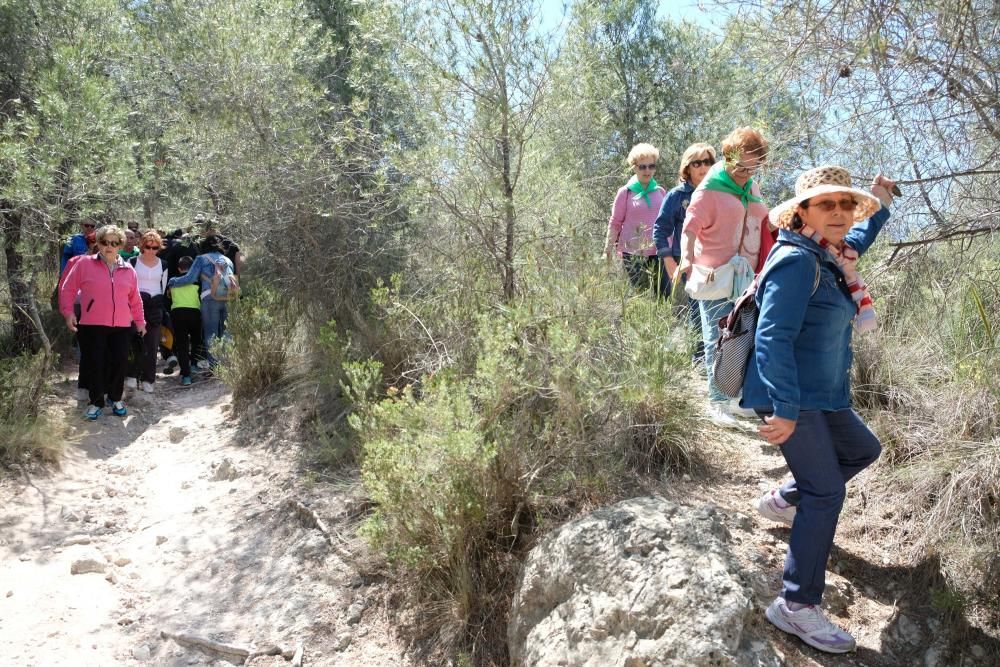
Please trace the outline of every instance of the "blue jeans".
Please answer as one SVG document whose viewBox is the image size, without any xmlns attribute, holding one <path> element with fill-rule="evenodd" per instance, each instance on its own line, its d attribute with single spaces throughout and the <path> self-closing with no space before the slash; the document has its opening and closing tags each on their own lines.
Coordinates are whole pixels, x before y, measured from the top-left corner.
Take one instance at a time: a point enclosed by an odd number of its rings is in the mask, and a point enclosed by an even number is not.
<svg viewBox="0 0 1000 667">
<path fill-rule="evenodd" d="M 734 302 L 724 299 L 717 300 L 696 300 L 700 311 L 702 333 L 704 344 L 704 356 L 708 379 L 708 393 L 710 401 L 728 401 L 729 397 L 723 394 L 715 385 L 712 371 L 715 353 L 716 344 L 721 334 L 718 324 L 719 320 L 733 310 Z"/>
<path fill-rule="evenodd" d="M 851 408 L 830 412 L 815 410 L 801 411 L 792 435 L 780 448 L 795 480 L 785 484 L 780 490 L 782 497 L 797 508 L 785 561 L 782 596 L 788 601 L 816 605 L 820 604 L 825 586 L 825 570 L 846 493 L 846 483 L 878 458 L 881 452 L 880 442 Z"/>
<path fill-rule="evenodd" d="M 203 343 L 208 351 L 207 355 L 209 362 L 214 363 L 215 359 L 211 352 L 211 347 L 215 339 L 219 339 L 224 335 L 227 312 L 227 302 L 219 301 L 207 297 L 202 299 L 200 307 L 203 338 Z"/>
</svg>

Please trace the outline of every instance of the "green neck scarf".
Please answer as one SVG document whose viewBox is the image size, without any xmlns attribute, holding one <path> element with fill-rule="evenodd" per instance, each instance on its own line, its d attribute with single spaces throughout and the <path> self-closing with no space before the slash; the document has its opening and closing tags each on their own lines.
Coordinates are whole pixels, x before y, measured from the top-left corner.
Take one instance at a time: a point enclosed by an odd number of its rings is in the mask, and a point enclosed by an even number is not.
<svg viewBox="0 0 1000 667">
<path fill-rule="evenodd" d="M 710 169 L 701 186 L 707 189 L 731 194 L 739 198 L 745 209 L 750 202 L 763 203 L 762 199 L 751 193 L 753 178 L 749 179 L 743 187 L 737 185 L 725 169 L 725 162 L 719 162 Z"/>
<path fill-rule="evenodd" d="M 656 190 L 657 186 L 656 180 L 651 177 L 645 189 L 641 184 L 636 176 L 632 176 L 632 177 L 627 184 L 626 188 L 635 194 L 634 200 L 640 197 L 646 201 L 648 207 L 652 207 L 652 203 L 648 194 Z"/>
</svg>

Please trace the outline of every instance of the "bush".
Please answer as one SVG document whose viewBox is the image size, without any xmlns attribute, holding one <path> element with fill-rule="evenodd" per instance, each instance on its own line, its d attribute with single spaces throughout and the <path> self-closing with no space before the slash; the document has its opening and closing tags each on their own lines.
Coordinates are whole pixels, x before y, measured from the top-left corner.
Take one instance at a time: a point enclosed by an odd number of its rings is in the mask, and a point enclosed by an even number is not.
<svg viewBox="0 0 1000 667">
<path fill-rule="evenodd" d="M 63 437 L 63 425 L 59 419 L 41 410 L 40 406 L 47 387 L 45 380 L 48 376 L 51 364 L 47 353 L 42 352 L 35 354 L 26 353 L 19 356 L 0 360 L 0 464 L 20 463 L 35 458 L 51 463 L 57 462 L 61 453 Z"/>
<path fill-rule="evenodd" d="M 296 332 L 296 317 L 285 299 L 275 289 L 251 282 L 243 288 L 240 299 L 230 302 L 226 326 L 227 334 L 224 339 L 216 344 L 212 351 L 220 363 L 216 372 L 233 392 L 234 409 L 240 411 L 250 403 L 286 381 L 289 373 L 289 353 L 294 343 Z"/>
</svg>

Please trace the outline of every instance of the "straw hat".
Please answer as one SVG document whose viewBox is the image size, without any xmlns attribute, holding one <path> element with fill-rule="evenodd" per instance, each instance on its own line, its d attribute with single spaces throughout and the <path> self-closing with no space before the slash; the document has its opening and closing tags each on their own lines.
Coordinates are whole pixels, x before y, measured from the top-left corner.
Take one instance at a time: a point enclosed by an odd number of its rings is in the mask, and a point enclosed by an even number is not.
<svg viewBox="0 0 1000 667">
<path fill-rule="evenodd" d="M 809 170 L 800 175 L 796 181 L 795 196 L 771 209 L 769 217 L 773 225 L 790 230 L 792 217 L 800 203 L 815 196 L 832 193 L 848 193 L 859 203 L 854 212 L 854 220 L 858 221 L 868 219 L 881 208 L 881 202 L 874 194 L 852 187 L 849 172 L 841 167 L 826 165 Z"/>
</svg>

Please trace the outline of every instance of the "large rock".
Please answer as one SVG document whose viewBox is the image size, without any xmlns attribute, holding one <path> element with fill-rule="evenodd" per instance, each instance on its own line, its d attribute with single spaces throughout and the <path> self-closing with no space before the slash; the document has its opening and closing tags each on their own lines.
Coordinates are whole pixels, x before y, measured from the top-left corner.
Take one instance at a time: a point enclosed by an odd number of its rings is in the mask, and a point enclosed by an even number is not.
<svg viewBox="0 0 1000 667">
<path fill-rule="evenodd" d="M 554 665 L 605 667 L 615 665 L 626 667 L 777 664 L 773 652 L 750 649 L 748 641 L 740 648 L 744 627 L 752 610 L 752 593 L 727 545 L 730 537 L 711 506 L 685 508 L 658 497 L 641 497 L 598 510 L 564 526 L 543 538 L 528 556 L 512 605 L 508 637 L 512 665 L 539 667 Z"/>
</svg>

